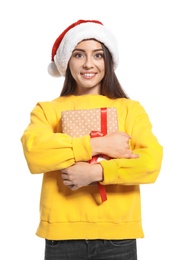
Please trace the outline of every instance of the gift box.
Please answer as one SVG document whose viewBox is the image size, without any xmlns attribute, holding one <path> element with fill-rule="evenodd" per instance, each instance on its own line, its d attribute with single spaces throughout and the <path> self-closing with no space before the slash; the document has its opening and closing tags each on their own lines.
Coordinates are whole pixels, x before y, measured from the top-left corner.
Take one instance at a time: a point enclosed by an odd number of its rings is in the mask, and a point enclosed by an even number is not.
<svg viewBox="0 0 172 260">
<path fill-rule="evenodd" d="M 116 131 L 118 130 L 118 125 L 117 112 L 116 108 L 112 107 L 108 107 L 110 108 L 100 108 L 90 109 L 72 110 L 68 110 L 62 111 L 62 132 L 67 134 L 72 137 L 81 137 L 81 136 L 90 134 L 91 138 L 102 136 Z M 103 202 L 107 199 L 105 187 L 99 183 L 98 182 L 98 187 L 102 201 Z M 99 156 L 95 156 L 88 162 L 92 163 L 96 163 L 99 161 L 103 159 L 111 159 L 103 155 L 97 155 Z"/>
<path fill-rule="evenodd" d="M 74 110 L 70 110 L 62 111 L 62 131 L 72 137 L 79 137 L 81 136 L 90 134 L 91 131 L 97 131 L 102 132 L 103 128 L 107 128 L 107 133 L 115 132 L 118 128 L 117 112 L 116 108 L 111 107 L 109 108 L 98 108 L 92 109 Z"/>
</svg>

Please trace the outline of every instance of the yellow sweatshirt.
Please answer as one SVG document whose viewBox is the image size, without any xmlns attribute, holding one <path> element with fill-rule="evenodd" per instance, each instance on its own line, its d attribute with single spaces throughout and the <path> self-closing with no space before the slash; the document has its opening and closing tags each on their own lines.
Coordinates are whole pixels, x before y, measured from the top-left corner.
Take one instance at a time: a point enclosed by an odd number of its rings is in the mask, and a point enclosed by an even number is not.
<svg viewBox="0 0 172 260">
<path fill-rule="evenodd" d="M 163 150 L 157 139 L 152 131 L 152 126 L 148 116 L 144 109 L 139 102 L 123 98 L 113 100 L 101 95 L 92 95 L 74 96 L 72 95 L 68 97 L 60 97 L 50 102 L 41 102 L 37 104 L 31 113 L 31 119 L 30 123 L 24 132 L 21 138 L 24 153 L 30 172 L 33 174 L 43 173 L 43 178 L 40 202 L 40 222 L 36 234 L 40 237 L 55 240 L 78 239 L 118 239 L 139 238 L 144 237 L 142 226 L 140 193 L 139 184 L 154 183 L 156 180 L 161 168 Z M 104 178 L 102 184 L 105 185 L 108 199 L 102 204 L 99 193 L 96 185 L 92 185 L 72 191 L 63 184 L 60 170 L 70 166 L 78 161 L 87 161 L 91 159 L 92 152 L 90 144 L 90 135 L 74 138 L 62 133 L 61 112 L 65 110 L 88 109 L 114 106 L 117 110 L 119 131 L 128 133 L 131 137 L 131 147 L 134 153 L 141 155 L 138 159 L 119 159 L 103 160 L 99 162 L 103 166 Z"/>
</svg>

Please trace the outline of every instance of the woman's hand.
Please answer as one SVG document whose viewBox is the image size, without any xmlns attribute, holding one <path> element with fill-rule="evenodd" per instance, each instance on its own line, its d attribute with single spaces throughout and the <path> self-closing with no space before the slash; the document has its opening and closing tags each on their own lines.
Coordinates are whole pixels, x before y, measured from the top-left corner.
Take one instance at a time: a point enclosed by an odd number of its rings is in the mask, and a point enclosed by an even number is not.
<svg viewBox="0 0 172 260">
<path fill-rule="evenodd" d="M 112 158 L 124 158 L 128 159 L 133 158 L 137 158 L 140 156 L 137 154 L 133 154 L 133 153 L 130 147 L 130 141 L 131 137 L 127 134 L 126 133 L 117 131 L 118 132 L 116 132 L 109 134 L 106 135 L 102 137 L 99 137 L 91 138 L 90 143 L 91 141 L 92 151 L 92 155 L 104 154 Z"/>
<path fill-rule="evenodd" d="M 99 164 L 92 164 L 85 162 L 78 162 L 73 165 L 69 167 L 62 170 L 61 169 L 62 175 L 62 177 L 64 185 L 68 186 L 72 190 L 76 190 L 82 187 L 90 185 L 92 183 L 102 181 L 103 177 L 102 178 L 103 174 L 102 166 Z"/>
</svg>

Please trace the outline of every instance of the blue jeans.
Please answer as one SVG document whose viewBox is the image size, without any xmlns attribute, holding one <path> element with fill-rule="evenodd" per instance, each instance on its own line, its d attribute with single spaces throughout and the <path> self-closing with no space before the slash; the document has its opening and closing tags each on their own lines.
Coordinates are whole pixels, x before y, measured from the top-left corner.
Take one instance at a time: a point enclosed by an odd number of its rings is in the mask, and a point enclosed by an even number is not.
<svg viewBox="0 0 172 260">
<path fill-rule="evenodd" d="M 136 239 L 126 239 L 124 240 L 65 240 L 46 240 L 45 249 L 45 256 L 44 260 L 137 260 L 137 254 Z"/>
</svg>

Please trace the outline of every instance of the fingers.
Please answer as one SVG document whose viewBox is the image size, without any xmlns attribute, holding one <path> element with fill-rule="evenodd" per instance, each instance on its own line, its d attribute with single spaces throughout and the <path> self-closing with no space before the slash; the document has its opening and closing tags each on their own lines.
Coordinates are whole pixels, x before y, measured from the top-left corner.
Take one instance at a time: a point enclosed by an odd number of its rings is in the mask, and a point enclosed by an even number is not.
<svg viewBox="0 0 172 260">
<path fill-rule="evenodd" d="M 122 132 L 114 132 L 120 135 L 128 138 L 129 139 L 132 137 L 127 134 L 128 133 Z"/>
<path fill-rule="evenodd" d="M 70 181 L 68 178 L 67 180 L 67 175 L 65 174 L 64 176 L 62 173 L 62 176 L 63 184 L 72 190 L 75 190 L 79 188 L 71 182 L 73 181 Z"/>
<path fill-rule="evenodd" d="M 79 187 L 78 186 L 71 183 L 71 181 L 65 180 L 67 181 L 63 181 L 63 184 L 69 188 L 73 191 L 78 189 Z"/>
<path fill-rule="evenodd" d="M 67 186 L 73 191 L 74 191 L 78 189 L 79 188 L 75 185 L 69 185 L 71 186 Z"/>
<path fill-rule="evenodd" d="M 64 173 L 61 174 L 61 175 L 64 185 L 68 186 L 73 185 L 72 181 L 70 179 L 68 174 Z"/>
<path fill-rule="evenodd" d="M 62 180 L 64 185 L 71 189 L 73 191 L 78 189 L 79 187 L 77 185 L 73 184 L 73 182 L 70 178 L 69 174 L 65 171 L 67 171 L 67 168 L 60 171 L 63 173 L 61 174 Z"/>
<path fill-rule="evenodd" d="M 139 154 L 133 154 L 131 150 L 131 153 L 126 154 L 125 157 L 127 159 L 135 159 L 139 158 Z"/>
</svg>

